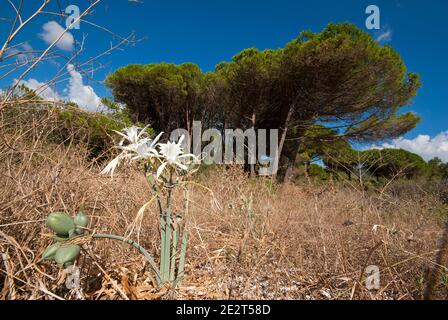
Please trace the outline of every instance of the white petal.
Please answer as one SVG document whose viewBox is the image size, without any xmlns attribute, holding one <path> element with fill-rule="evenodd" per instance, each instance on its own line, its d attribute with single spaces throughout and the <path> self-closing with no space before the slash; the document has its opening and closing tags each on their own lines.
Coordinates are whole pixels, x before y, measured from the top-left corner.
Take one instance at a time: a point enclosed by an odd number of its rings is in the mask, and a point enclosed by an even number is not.
<svg viewBox="0 0 448 320">
<path fill-rule="evenodd" d="M 157 170 L 156 176 L 158 179 L 160 175 L 161 175 L 165 168 L 167 164 L 167 162 L 163 162 L 159 167 Z"/>
<path fill-rule="evenodd" d="M 149 123 L 148 125 L 147 125 L 142 129 L 141 130 L 137 137 L 138 138 L 140 138 L 145 132 L 146 134 L 146 129 L 150 127 Z"/>
<path fill-rule="evenodd" d="M 192 154 L 184 154 L 179 156 L 178 159 L 191 158 L 186 161 L 184 161 L 185 164 L 185 162 L 189 163 L 193 163 L 200 164 L 201 162 L 201 161 L 196 155 Z"/>
<path fill-rule="evenodd" d="M 188 167 L 183 164 L 182 164 L 179 162 L 174 162 L 174 164 L 183 170 L 187 171 L 188 169 Z"/>
<path fill-rule="evenodd" d="M 120 156 L 119 156 L 115 158 L 101 171 L 100 175 L 101 174 L 106 174 L 111 173 L 111 175 L 112 177 L 115 170 L 117 166 L 118 167 L 120 159 Z"/>
<path fill-rule="evenodd" d="M 123 137 L 124 139 L 128 140 L 128 136 L 119 131 L 113 130 L 113 131 Z"/>
<path fill-rule="evenodd" d="M 158 149 L 150 148 L 148 152 L 148 153 L 152 153 L 150 154 L 155 157 L 159 157 L 159 154 L 157 150 Z"/>
<path fill-rule="evenodd" d="M 160 138 L 164 133 L 165 132 L 160 132 L 152 142 L 151 145 L 151 147 L 154 147 L 157 143 Z"/>
</svg>

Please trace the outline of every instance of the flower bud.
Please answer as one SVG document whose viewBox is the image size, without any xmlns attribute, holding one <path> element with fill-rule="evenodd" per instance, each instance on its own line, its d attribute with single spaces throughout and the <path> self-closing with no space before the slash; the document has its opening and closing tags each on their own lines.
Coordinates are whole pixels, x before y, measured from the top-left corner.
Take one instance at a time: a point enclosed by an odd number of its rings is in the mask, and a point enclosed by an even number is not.
<svg viewBox="0 0 448 320">
<path fill-rule="evenodd" d="M 51 245 L 43 252 L 41 260 L 50 260 L 54 259 L 54 257 L 56 253 L 57 250 L 59 249 L 60 245 L 60 244 L 58 243 Z"/>
<path fill-rule="evenodd" d="M 46 221 L 47 226 L 56 233 L 60 236 L 68 236 L 71 231 L 75 229 L 75 224 L 72 218 L 67 214 L 63 212 L 54 212 L 49 215 Z"/>
<path fill-rule="evenodd" d="M 78 226 L 82 227 L 83 228 L 87 227 L 88 223 L 88 219 L 84 214 L 82 211 L 79 211 L 77 215 L 76 215 L 74 219 L 74 223 Z"/>
<path fill-rule="evenodd" d="M 58 264 L 64 267 L 73 264 L 73 263 L 79 255 L 80 253 L 80 246 L 76 245 L 65 245 L 67 246 L 62 246 L 58 248 L 55 254 L 54 259 Z"/>
</svg>

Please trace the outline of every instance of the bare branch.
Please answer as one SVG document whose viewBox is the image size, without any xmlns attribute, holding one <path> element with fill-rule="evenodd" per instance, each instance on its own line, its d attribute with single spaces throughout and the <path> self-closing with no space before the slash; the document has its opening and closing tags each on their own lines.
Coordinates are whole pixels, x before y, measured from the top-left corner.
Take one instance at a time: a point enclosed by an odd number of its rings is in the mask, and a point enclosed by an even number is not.
<svg viewBox="0 0 448 320">
<path fill-rule="evenodd" d="M 102 0 L 97 0 L 89 6 L 80 16 L 73 20 L 71 24 L 68 26 L 66 28 L 53 43 L 50 44 L 50 45 L 32 65 L 18 78 L 17 82 L 13 85 L 11 89 L 9 89 L 7 94 L 5 100 L 8 100 L 12 95 L 19 82 L 41 61 L 45 56 L 56 44 L 71 27 L 76 23 L 84 16 L 97 4 Z M 2 106 L 0 106 L 0 111 L 2 108 Z M 47 4 L 49 0 L 46 1 Z"/>
</svg>

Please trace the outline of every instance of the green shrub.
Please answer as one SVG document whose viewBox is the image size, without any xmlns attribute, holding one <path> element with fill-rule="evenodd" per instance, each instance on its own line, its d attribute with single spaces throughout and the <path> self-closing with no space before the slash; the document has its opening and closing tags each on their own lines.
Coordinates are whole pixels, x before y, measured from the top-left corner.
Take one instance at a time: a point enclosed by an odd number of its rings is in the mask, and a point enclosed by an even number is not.
<svg viewBox="0 0 448 320">
<path fill-rule="evenodd" d="M 308 175 L 311 177 L 321 180 L 327 180 L 328 178 L 328 172 L 322 167 L 316 164 L 310 164 L 308 168 Z"/>
<path fill-rule="evenodd" d="M 119 131 L 124 128 L 132 125 L 132 121 L 121 114 L 115 113 L 105 114 L 107 113 L 92 113 L 83 111 L 75 107 L 68 107 L 64 109 L 57 110 L 56 114 L 60 121 L 60 128 L 59 133 L 61 134 L 60 138 L 66 140 L 72 137 L 78 141 L 82 141 L 86 143 L 92 156 L 99 156 L 113 146 L 114 142 L 111 135 L 114 130 Z"/>
<path fill-rule="evenodd" d="M 142 123 L 134 123 L 130 118 L 126 111 L 118 108 L 109 110 L 111 112 L 86 112 L 70 102 L 62 107 L 53 105 L 48 103 L 30 103 L 28 104 L 21 104 L 7 109 L 3 111 L 3 116 L 7 125 L 6 131 L 10 130 L 11 133 L 18 128 L 23 128 L 22 131 L 28 130 L 31 124 L 39 123 L 42 127 L 41 131 L 45 131 L 41 138 L 48 140 L 49 143 L 64 144 L 74 143 L 83 144 L 88 148 L 89 153 L 92 158 L 101 157 L 118 141 L 115 141 L 117 136 L 114 132 L 133 125 L 142 126 Z M 148 134 L 153 135 L 153 130 L 148 128 Z"/>
</svg>

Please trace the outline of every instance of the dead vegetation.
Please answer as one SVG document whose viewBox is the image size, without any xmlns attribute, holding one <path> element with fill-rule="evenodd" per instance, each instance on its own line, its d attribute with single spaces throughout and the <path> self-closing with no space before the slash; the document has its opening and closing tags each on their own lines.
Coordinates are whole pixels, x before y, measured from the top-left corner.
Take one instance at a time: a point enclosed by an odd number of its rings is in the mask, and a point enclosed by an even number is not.
<svg viewBox="0 0 448 320">
<path fill-rule="evenodd" d="M 177 291 L 167 289 L 157 292 L 152 283 L 150 271 L 145 262 L 132 248 L 105 240 L 95 240 L 85 245 L 77 265 L 81 267 L 81 291 L 68 290 L 64 284 L 67 275 L 54 264 L 37 262 L 41 252 L 52 241 L 43 221 L 51 211 L 64 210 L 73 214 L 82 203 L 91 219 L 89 227 L 92 231 L 125 235 L 138 210 L 152 194 L 140 173 L 133 169 L 121 168 L 114 179 L 99 176 L 100 164 L 90 157 L 84 143 L 77 138 L 56 142 L 48 137 L 58 130 L 57 122 L 51 112 L 44 117 L 32 117 L 25 123 L 0 120 L 0 295 L 1 299 L 218 299 L 422 299 L 425 282 L 425 270 L 432 266 L 441 234 L 444 208 L 437 198 L 423 191 L 416 196 L 398 197 L 386 191 L 378 192 L 360 190 L 353 185 L 345 186 L 339 183 L 293 185 L 287 184 L 281 186 L 261 178 L 247 178 L 240 168 L 222 167 L 204 169 L 196 175 L 196 184 L 190 186 L 190 241 L 187 255 L 186 278 Z M 140 225 L 131 236 L 158 258 L 157 208 L 149 207 Z M 371 264 L 380 268 L 380 290 L 367 290 L 364 284 L 364 270 Z M 447 268 L 441 266 L 441 277 L 433 291 L 434 298 L 446 299 L 448 284 Z"/>
</svg>

